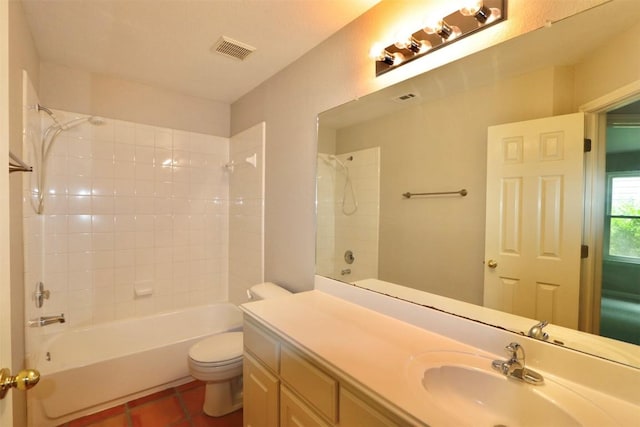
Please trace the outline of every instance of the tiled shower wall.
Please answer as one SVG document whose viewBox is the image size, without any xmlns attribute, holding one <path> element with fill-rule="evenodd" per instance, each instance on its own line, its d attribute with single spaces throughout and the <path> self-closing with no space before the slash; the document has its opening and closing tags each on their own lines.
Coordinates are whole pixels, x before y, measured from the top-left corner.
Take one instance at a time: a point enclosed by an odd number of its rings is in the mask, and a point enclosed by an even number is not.
<svg viewBox="0 0 640 427">
<path fill-rule="evenodd" d="M 106 118 L 101 126 L 83 123 L 58 135 L 44 164 L 46 169 L 44 208 L 42 215 L 36 214 L 38 179 L 42 166 L 35 153 L 40 149 L 41 139 L 36 131 L 25 137 L 25 157 L 34 165 L 35 173 L 25 176 L 24 202 L 26 275 L 27 297 L 31 296 L 37 282 L 41 280 L 52 295 L 39 310 L 28 297 L 26 314 L 28 318 L 64 313 L 68 323 L 40 328 L 41 333 L 53 333 L 65 328 L 148 314 L 228 299 L 228 227 L 229 174 L 223 167 L 229 156 L 229 139 L 225 138 L 139 124 Z M 42 119 L 42 132 L 53 123 L 45 113 L 34 114 L 26 110 L 26 123 Z M 62 111 L 54 111 L 59 121 L 66 122 L 83 115 Z"/>
<path fill-rule="evenodd" d="M 317 204 L 316 208 L 317 222 L 316 251 L 316 266 L 317 274 L 326 276 L 335 277 L 337 261 L 335 251 L 335 230 L 336 202 L 335 195 L 336 189 L 336 172 L 335 161 L 331 160 L 328 154 L 322 153 L 318 153 L 317 158 L 317 181 L 316 194 Z"/>
<path fill-rule="evenodd" d="M 380 201 L 380 147 L 375 147 L 336 155 L 338 162 L 326 154 L 318 154 L 318 185 L 317 192 L 318 204 L 317 208 L 318 216 L 317 258 L 318 274 L 332 277 L 349 282 L 378 277 L 378 258 Z M 356 259 L 350 264 L 345 261 L 345 253 L 349 249 Z M 347 180 L 347 172 L 353 189 L 353 194 Z M 354 201 L 358 202 L 355 210 Z"/>
</svg>

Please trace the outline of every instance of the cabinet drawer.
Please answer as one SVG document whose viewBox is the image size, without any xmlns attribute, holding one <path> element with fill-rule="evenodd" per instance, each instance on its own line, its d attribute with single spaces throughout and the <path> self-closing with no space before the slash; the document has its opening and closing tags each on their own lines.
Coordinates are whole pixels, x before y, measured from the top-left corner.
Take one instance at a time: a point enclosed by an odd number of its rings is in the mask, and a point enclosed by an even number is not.
<svg viewBox="0 0 640 427">
<path fill-rule="evenodd" d="M 337 415 L 338 385 L 337 381 L 314 366 L 298 354 L 285 346 L 281 347 L 281 355 L 280 374 L 283 381 L 285 382 L 301 396 L 309 402 L 323 415 L 333 422 L 337 422 Z"/>
<path fill-rule="evenodd" d="M 276 338 L 272 336 L 251 322 L 245 320 L 243 328 L 243 333 L 244 347 L 248 350 L 264 364 L 274 372 L 278 373 L 279 361 L 279 349 L 280 345 Z"/>
<path fill-rule="evenodd" d="M 280 397 L 281 406 L 280 407 L 280 427 L 331 427 L 313 412 L 306 404 L 296 397 L 294 393 L 284 386 L 281 386 Z"/>
<path fill-rule="evenodd" d="M 396 427 L 403 424 L 393 421 L 382 414 L 377 410 L 343 387 L 340 388 L 340 421 L 339 426 L 350 427 Z"/>
</svg>

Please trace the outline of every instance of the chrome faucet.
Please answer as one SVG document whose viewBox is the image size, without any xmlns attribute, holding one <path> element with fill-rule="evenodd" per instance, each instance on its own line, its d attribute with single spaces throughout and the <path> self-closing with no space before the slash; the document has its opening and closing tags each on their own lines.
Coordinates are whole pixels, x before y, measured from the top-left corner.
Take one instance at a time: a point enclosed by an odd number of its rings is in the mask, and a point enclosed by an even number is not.
<svg viewBox="0 0 640 427">
<path fill-rule="evenodd" d="M 539 385 L 545 381 L 542 376 L 536 372 L 525 367 L 525 352 L 523 347 L 516 342 L 512 342 L 504 348 L 509 352 L 510 356 L 508 361 L 498 360 L 494 360 L 492 363 L 492 367 L 509 378 L 516 379 L 530 384 Z"/>
<path fill-rule="evenodd" d="M 45 326 L 56 323 L 65 323 L 64 312 L 59 315 L 51 316 L 42 316 L 36 319 L 28 320 L 28 326 L 33 327 L 40 327 Z"/>
<path fill-rule="evenodd" d="M 549 324 L 548 320 L 543 320 L 538 323 L 532 327 L 530 329 L 528 332 L 528 336 L 536 339 L 545 341 L 549 339 L 549 335 L 542 329 Z"/>
</svg>

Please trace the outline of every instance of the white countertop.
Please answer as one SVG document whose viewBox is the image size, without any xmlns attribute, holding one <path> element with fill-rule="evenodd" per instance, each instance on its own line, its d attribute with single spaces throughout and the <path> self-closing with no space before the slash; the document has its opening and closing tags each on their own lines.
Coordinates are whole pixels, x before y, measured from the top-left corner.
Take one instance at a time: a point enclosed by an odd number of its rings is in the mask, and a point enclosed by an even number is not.
<svg viewBox="0 0 640 427">
<path fill-rule="evenodd" d="M 337 371 L 341 375 L 393 405 L 408 415 L 432 426 L 460 425 L 451 420 L 422 393 L 416 392 L 422 378 L 408 378 L 407 373 L 411 359 L 427 352 L 447 350 L 472 353 L 492 357 L 498 357 L 453 340 L 321 292 L 314 290 L 286 297 L 248 303 L 241 306 L 245 312 Z"/>
</svg>

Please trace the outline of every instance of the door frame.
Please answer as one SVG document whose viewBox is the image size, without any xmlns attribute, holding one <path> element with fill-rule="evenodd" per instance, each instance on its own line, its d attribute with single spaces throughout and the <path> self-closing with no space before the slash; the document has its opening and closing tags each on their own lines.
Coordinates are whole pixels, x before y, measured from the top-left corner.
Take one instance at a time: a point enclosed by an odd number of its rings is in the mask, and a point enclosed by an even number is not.
<svg viewBox="0 0 640 427">
<path fill-rule="evenodd" d="M 578 110 L 585 113 L 585 138 L 590 138 L 592 142 L 591 155 L 585 156 L 585 162 L 583 243 L 589 247 L 589 256 L 582 261 L 581 268 L 579 330 L 600 335 L 600 306 L 602 290 L 602 269 L 604 226 L 605 209 L 606 141 L 606 115 L 610 111 L 632 102 L 640 101 L 640 79 L 580 106 Z"/>
<path fill-rule="evenodd" d="M 13 368 L 11 337 L 12 316 L 10 278 L 10 242 L 9 235 L 10 227 L 9 198 L 9 173 L 6 168 L 0 175 L 0 368 Z M 8 2 L 0 2 L 0 123 L 0 164 L 5 168 L 8 163 L 9 139 L 10 135 L 9 124 L 9 111 L 10 107 L 9 94 L 9 46 L 8 42 L 9 30 L 9 7 Z M 14 425 L 14 407 L 12 395 L 10 391 L 0 403 L 0 425 Z"/>
</svg>

